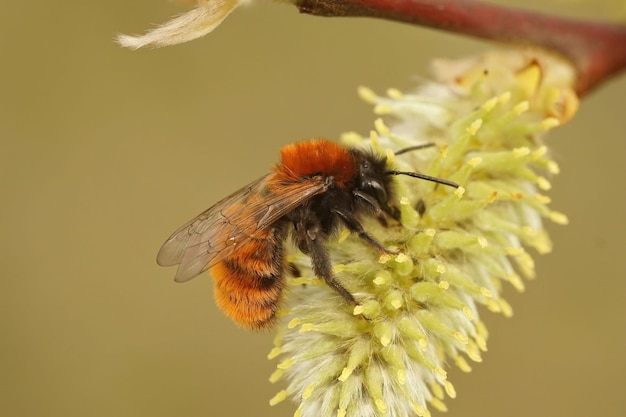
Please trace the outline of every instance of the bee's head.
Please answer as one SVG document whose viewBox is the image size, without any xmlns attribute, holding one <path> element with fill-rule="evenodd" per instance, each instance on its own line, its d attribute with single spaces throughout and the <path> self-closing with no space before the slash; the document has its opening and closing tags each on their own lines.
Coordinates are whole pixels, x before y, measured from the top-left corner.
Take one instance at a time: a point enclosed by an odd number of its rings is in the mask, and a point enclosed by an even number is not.
<svg viewBox="0 0 626 417">
<path fill-rule="evenodd" d="M 386 205 L 391 196 L 391 180 L 388 173 L 387 161 L 385 157 L 378 156 L 372 153 L 368 153 L 360 150 L 354 150 L 353 153 L 357 162 L 358 171 L 356 181 L 355 191 L 363 193 L 375 198 L 378 203 L 382 206 Z"/>
<path fill-rule="evenodd" d="M 392 192 L 391 181 L 391 177 L 397 175 L 405 175 L 453 187 L 458 188 L 459 184 L 451 181 L 415 172 L 409 172 L 390 170 L 388 166 L 386 157 L 377 155 L 372 152 L 367 152 L 360 150 L 351 150 L 357 163 L 358 171 L 356 181 L 355 192 L 364 194 L 375 199 L 379 206 L 384 208 L 389 206 Z M 403 153 L 408 150 L 419 149 L 433 145 L 427 144 L 401 150 L 397 154 Z M 364 200 L 370 200 L 366 196 Z"/>
</svg>

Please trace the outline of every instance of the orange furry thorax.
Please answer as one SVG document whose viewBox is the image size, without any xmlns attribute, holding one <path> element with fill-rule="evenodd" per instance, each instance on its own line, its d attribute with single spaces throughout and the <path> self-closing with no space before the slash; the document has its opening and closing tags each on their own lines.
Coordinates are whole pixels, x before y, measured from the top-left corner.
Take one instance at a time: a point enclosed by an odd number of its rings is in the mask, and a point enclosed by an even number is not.
<svg viewBox="0 0 626 417">
<path fill-rule="evenodd" d="M 322 139 L 317 139 L 288 145 L 281 149 L 281 163 L 276 165 L 274 169 L 276 176 L 275 181 L 279 183 L 295 183 L 315 175 L 332 176 L 337 186 L 346 187 L 354 178 L 357 169 L 356 162 L 352 154 L 344 147 L 328 140 Z"/>
</svg>

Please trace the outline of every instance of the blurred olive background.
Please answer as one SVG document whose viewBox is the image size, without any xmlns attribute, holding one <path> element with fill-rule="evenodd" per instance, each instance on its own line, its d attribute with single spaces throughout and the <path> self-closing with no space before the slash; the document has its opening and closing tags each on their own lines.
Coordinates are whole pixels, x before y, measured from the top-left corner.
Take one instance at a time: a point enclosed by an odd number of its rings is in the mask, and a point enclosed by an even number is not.
<svg viewBox="0 0 626 417">
<path fill-rule="evenodd" d="M 239 329 L 219 312 L 212 301 L 212 283 L 208 275 L 181 286 L 171 281 L 175 270 L 157 267 L 154 258 L 163 240 L 182 223 L 271 167 L 282 144 L 319 135 L 336 139 L 343 130 L 370 131 L 373 119 L 370 107 L 356 98 L 357 85 L 367 85 L 382 93 L 386 87 L 410 88 L 418 75 L 427 75 L 427 62 L 433 57 L 461 57 L 491 48 L 490 44 L 416 27 L 366 19 L 325 19 L 299 15 L 294 7 L 268 1 L 236 11 L 217 31 L 202 40 L 171 48 L 133 52 L 119 48 L 112 40 L 116 32 L 141 32 L 185 7 L 159 0 L 90 2 L 71 0 L 63 3 L 4 1 L 0 18 L 0 251 L 0 417 L 143 416 L 291 416 L 295 408 L 288 401 L 271 409 L 267 402 L 282 386 L 266 382 L 276 363 L 265 358 L 272 345 L 272 332 L 257 334 Z M 447 401 L 450 416 L 625 416 L 626 329 L 624 151 L 626 77 L 621 76 L 584 99 L 579 116 L 549 137 L 563 173 L 553 180 L 553 208 L 569 214 L 569 227 L 550 227 L 555 245 L 553 254 L 537 259 L 538 279 L 529 283 L 523 296 L 508 287 L 505 293 L 516 311 L 512 320 L 483 312 L 490 329 L 489 351 L 469 375 L 451 371 L 459 398 Z M 610 18 L 611 10 L 568 7 L 566 12 Z"/>
</svg>

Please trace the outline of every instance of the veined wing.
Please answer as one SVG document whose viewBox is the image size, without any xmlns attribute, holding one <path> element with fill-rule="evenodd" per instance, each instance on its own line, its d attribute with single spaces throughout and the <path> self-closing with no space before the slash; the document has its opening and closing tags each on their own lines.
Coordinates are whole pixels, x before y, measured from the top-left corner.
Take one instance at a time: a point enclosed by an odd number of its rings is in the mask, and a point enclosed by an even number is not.
<svg viewBox="0 0 626 417">
<path fill-rule="evenodd" d="M 205 271 L 233 253 L 239 247 L 254 237 L 256 233 L 270 226 L 287 213 L 328 189 L 330 180 L 321 176 L 312 177 L 298 183 L 282 186 L 279 192 L 270 192 L 267 188 L 267 182 L 274 174 L 268 174 L 232 194 L 214 205 L 175 231 L 163 245 L 157 256 L 157 264 L 164 266 L 179 265 L 175 280 L 179 282 L 187 281 Z"/>
</svg>

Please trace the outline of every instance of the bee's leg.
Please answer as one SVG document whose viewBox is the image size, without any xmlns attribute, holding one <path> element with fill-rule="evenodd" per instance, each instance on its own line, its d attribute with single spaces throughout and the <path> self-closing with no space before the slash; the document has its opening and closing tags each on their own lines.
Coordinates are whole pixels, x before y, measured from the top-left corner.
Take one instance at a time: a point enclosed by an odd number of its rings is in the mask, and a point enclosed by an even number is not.
<svg viewBox="0 0 626 417">
<path fill-rule="evenodd" d="M 327 240 L 326 236 L 321 230 L 319 224 L 309 224 L 305 227 L 303 223 L 295 224 L 295 231 L 294 240 L 299 249 L 310 256 L 312 261 L 312 268 L 317 277 L 322 278 L 326 283 L 330 287 L 338 293 L 350 304 L 358 304 L 350 292 L 345 289 L 335 278 L 332 272 L 332 265 L 329 253 L 326 248 Z"/>
<path fill-rule="evenodd" d="M 353 195 L 357 198 L 363 203 L 367 204 L 372 212 L 372 213 L 383 226 L 387 226 L 387 220 L 385 216 L 386 212 L 389 216 L 391 213 L 384 210 L 380 205 L 376 199 L 368 194 L 367 194 L 357 190 L 353 191 Z"/>
<path fill-rule="evenodd" d="M 369 205 L 372 211 L 373 216 L 375 216 L 382 226 L 388 227 L 387 216 L 397 221 L 401 220 L 400 219 L 400 212 L 397 207 L 384 204 L 381 206 L 377 200 L 373 197 L 368 194 L 362 192 L 357 190 L 358 191 L 353 191 L 353 195 L 357 198 L 361 199 L 361 201 Z"/>
<path fill-rule="evenodd" d="M 326 243 L 324 239 L 316 239 L 314 238 L 309 240 L 309 247 L 313 270 L 317 276 L 323 279 L 326 283 L 328 285 L 337 292 L 348 302 L 352 304 L 358 304 L 350 292 L 345 289 L 335 278 L 332 272 L 332 265 L 330 257 L 326 248 Z"/>
<path fill-rule="evenodd" d="M 396 254 L 399 252 L 388 250 L 373 237 L 366 232 L 361 224 L 355 216 L 351 212 L 336 210 L 336 209 L 331 211 L 340 217 L 349 230 L 358 234 L 359 237 L 371 246 L 380 253 L 385 254 Z"/>
</svg>

